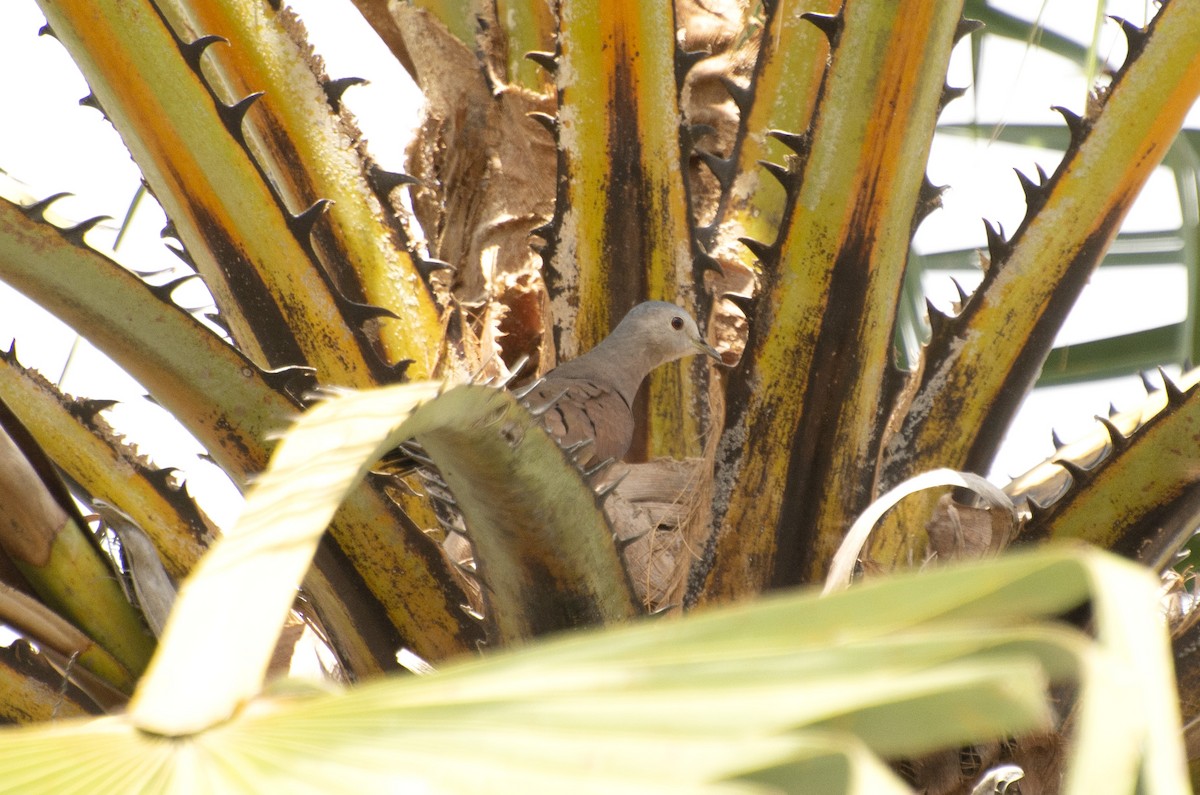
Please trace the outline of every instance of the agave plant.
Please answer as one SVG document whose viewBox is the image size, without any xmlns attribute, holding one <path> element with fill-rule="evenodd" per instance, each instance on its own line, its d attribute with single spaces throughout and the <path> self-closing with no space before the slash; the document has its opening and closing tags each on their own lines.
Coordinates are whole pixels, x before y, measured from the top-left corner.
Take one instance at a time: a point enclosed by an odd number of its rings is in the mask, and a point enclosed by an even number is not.
<svg viewBox="0 0 1200 795">
<path fill-rule="evenodd" d="M 1011 236 L 989 224 L 983 278 L 950 318 L 931 308 L 926 345 L 901 344 L 919 333 L 913 283 L 923 264 L 909 255 L 914 232 L 939 201 L 924 172 L 940 111 L 960 92 L 944 83 L 952 49 L 980 26 L 964 18 L 962 3 L 628 4 L 583 2 L 355 4 L 423 91 L 428 104 L 403 174 L 376 165 L 340 100 L 360 80 L 326 75 L 295 15 L 280 4 L 42 0 L 49 30 L 74 58 L 168 218 L 168 243 L 209 290 L 219 312 L 200 319 L 171 300 L 179 282 L 150 283 L 87 243 L 96 220 L 70 223 L 55 214 L 54 197 L 31 197 L 9 182 L 0 206 L 0 276 L 77 328 L 136 378 L 203 443 L 212 459 L 243 486 L 265 467 L 276 434 L 317 389 L 363 389 L 397 381 L 509 379 L 523 358 L 539 373 L 597 343 L 630 306 L 647 298 L 675 301 L 702 319 L 735 366 L 721 373 L 698 361 L 660 369 L 646 389 L 633 459 L 651 461 L 602 501 L 522 499 L 514 471 L 576 491 L 581 479 L 568 455 L 540 447 L 510 466 L 499 449 L 461 457 L 478 433 L 414 434 L 440 472 L 406 484 L 378 476 L 355 481 L 316 553 L 295 609 L 325 637 L 347 679 L 393 670 L 400 647 L 434 663 L 563 629 L 624 621 L 644 610 L 714 605 L 824 578 L 848 528 L 883 492 L 930 468 L 985 472 L 1013 415 L 1050 356 L 1055 332 L 1101 259 L 1138 191 L 1170 149 L 1200 88 L 1200 2 L 1169 0 L 1145 28 L 1123 22 L 1129 52 L 1108 83 L 1079 114 L 1063 108 L 1062 161 L 1021 182 L 1029 209 Z M 5 669 L 22 687 L 4 714 L 14 720 L 118 707 L 145 670 L 155 642 L 142 628 L 157 563 L 173 579 L 188 573 L 218 530 L 173 482 L 106 433 L 103 402 L 68 400 L 9 354 L 0 361 L 0 390 L 12 465 L 6 500 L 33 506 L 4 529 L 12 603 L 3 616 L 45 652 L 32 663 L 10 652 Z M 1098 432 L 1008 487 L 1018 525 L 1002 533 L 970 524 L 972 506 L 921 495 L 900 504 L 860 556 L 870 574 L 1040 539 L 1081 538 L 1164 570 L 1192 533 L 1194 451 L 1177 440 L 1192 438 L 1197 397 L 1190 380 L 1160 388 L 1140 413 L 1106 418 Z M 118 533 L 137 599 L 124 594 L 71 495 L 102 510 Z M 1186 349 L 1186 328 L 1172 331 L 1173 345 L 1107 365 L 1131 372 Z M 649 508 L 644 491 L 674 471 L 673 511 Z M 627 570 L 636 541 L 657 589 L 651 599 Z M 471 565 L 449 545 L 460 529 L 469 540 Z M 87 689 L 59 686 L 47 659 Z M 1194 666 L 1180 637 L 1182 682 Z M 1005 16 L 976 8 L 1003 29 Z"/>
</svg>

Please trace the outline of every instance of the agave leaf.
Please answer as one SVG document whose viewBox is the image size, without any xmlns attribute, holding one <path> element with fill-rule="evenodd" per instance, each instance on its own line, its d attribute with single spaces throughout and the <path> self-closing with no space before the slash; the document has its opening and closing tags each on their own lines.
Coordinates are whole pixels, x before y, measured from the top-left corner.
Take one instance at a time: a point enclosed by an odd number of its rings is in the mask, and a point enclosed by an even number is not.
<svg viewBox="0 0 1200 795">
<path fill-rule="evenodd" d="M 1197 745 L 1200 741 L 1200 698 L 1196 698 L 1200 689 L 1200 624 L 1191 620 L 1183 630 L 1175 633 L 1172 639 L 1173 658 L 1186 744 L 1190 766 L 1195 771 L 1197 767 Z"/>
<path fill-rule="evenodd" d="M 1121 70 L 1097 116 L 1081 125 L 1070 149 L 1046 188 L 1042 208 L 1028 216 L 1010 241 L 997 241 L 983 285 L 950 330 L 931 341 L 921 382 L 899 432 L 890 440 L 884 466 L 884 487 L 929 467 L 930 463 L 974 471 L 985 470 L 1019 401 L 1030 388 L 1051 347 L 1054 334 L 1147 177 L 1165 152 L 1200 90 L 1200 54 L 1186 44 L 1200 36 L 1200 16 L 1193 0 L 1182 0 L 1166 6 L 1154 20 L 1145 48 Z M 979 429 L 976 434 L 946 433 L 947 423 Z M 880 560 L 891 561 L 899 543 L 896 539 L 880 552 Z M 966 402 L 945 398 L 951 393 L 971 396 Z"/>
<path fill-rule="evenodd" d="M 204 62 L 223 102 L 230 104 L 255 91 L 266 92 L 243 123 L 243 131 L 254 156 L 293 213 L 298 213 L 322 198 L 334 202 L 312 232 L 312 243 L 348 298 L 393 310 L 399 317 L 378 320 L 378 335 L 389 362 L 411 359 L 407 375 L 423 379 L 433 372 L 441 329 L 437 308 L 410 252 L 402 228 L 395 222 L 386 191 L 377 196 L 369 182 L 369 166 L 356 147 L 346 146 L 346 136 L 361 137 L 346 114 L 340 114 L 327 92 L 328 78 L 313 57 L 305 54 L 304 28 L 289 11 L 237 2 L 195 3 L 183 0 L 163 5 L 178 35 L 189 42 L 203 35 L 219 35 L 229 42 L 214 44 Z"/>
<path fill-rule="evenodd" d="M 959 15 L 955 3 L 853 4 L 843 7 L 839 36 L 814 122 L 811 149 L 781 237 L 777 266 L 764 268 L 762 296 L 741 368 L 729 380 L 726 425 L 717 463 L 732 474 L 719 480 L 714 502 L 719 524 L 703 598 L 717 600 L 780 585 L 818 579 L 855 515 L 869 502 L 874 467 L 887 418 L 886 407 L 897 386 L 892 370 L 894 317 L 902 283 L 912 222 Z M 891 126 L 902 118 L 905 132 Z M 836 388 L 838 400 L 823 399 Z M 825 106 L 839 110 L 822 115 Z"/>
<path fill-rule="evenodd" d="M 265 466 L 270 448 L 268 437 L 283 428 L 300 407 L 298 395 L 309 388 L 312 374 L 301 370 L 263 371 L 179 307 L 160 298 L 141 280 L 100 253 L 65 241 L 57 228 L 21 210 L 31 202 L 11 185 L 5 184 L 6 200 L 0 200 L 0 268 L 5 280 L 76 327 L 148 389 L 151 395 L 191 431 L 235 482 L 242 485 Z M 479 634 L 457 607 L 462 600 L 436 550 L 382 492 L 365 484 L 350 497 L 330 532 L 336 546 L 324 547 L 305 587 L 343 662 L 361 675 L 391 667 L 395 645 L 406 644 L 428 659 L 440 659 L 473 647 Z"/>
<path fill-rule="evenodd" d="M 737 164 L 737 175 L 723 197 L 725 203 L 718 213 L 725 251 L 752 267 L 756 264 L 751 251 L 728 238 L 746 236 L 762 241 L 772 241 L 782 224 L 786 193 L 782 184 L 764 173 L 759 161 L 784 164 L 797 155 L 783 143 L 768 136 L 768 130 L 779 130 L 797 134 L 808 130 L 829 55 L 829 42 L 825 35 L 804 17 L 805 13 L 833 14 L 841 3 L 830 1 L 803 5 L 773 4 L 764 24 L 759 54 L 750 86 L 750 106 L 742 110 L 734 153 Z"/>
<path fill-rule="evenodd" d="M 495 16 L 505 33 L 504 38 L 508 82 L 538 93 L 542 93 L 553 87 L 553 75 L 525 56 L 530 52 L 545 52 L 553 50 L 556 22 L 553 5 L 549 0 L 498 0 L 495 9 Z"/>
<path fill-rule="evenodd" d="M 667 3 L 620 6 L 585 1 L 565 3 L 561 9 L 559 145 L 570 180 L 564 206 L 558 210 L 565 214 L 554 266 L 563 283 L 553 291 L 558 328 L 573 328 L 573 335 L 556 334 L 561 359 L 573 358 L 602 340 L 629 307 L 646 297 L 649 288 L 663 289 L 666 274 L 676 286 L 676 258 L 687 257 L 687 230 L 678 136 L 680 119 L 675 79 L 674 14 Z M 636 146 L 607 155 L 611 141 L 640 141 Z M 661 229 L 645 220 L 659 217 L 680 219 Z M 659 294 L 654 297 L 669 300 L 673 294 Z"/>
<path fill-rule="evenodd" d="M 57 38 L 66 46 L 123 139 L 206 282 L 240 346 L 251 359 L 266 367 L 304 365 L 316 367 L 323 382 L 365 387 L 388 373 L 365 339 L 344 320 L 345 300 L 312 257 L 305 230 L 292 231 L 291 218 L 242 145 L 241 116 L 218 105 L 202 78 L 185 57 L 182 45 L 154 6 L 145 0 L 131 3 L 120 1 L 108 6 L 85 2 L 46 2 L 42 7 Z"/>
<path fill-rule="evenodd" d="M 1175 554 L 1193 533 L 1192 527 L 1178 528 L 1176 534 L 1166 533 L 1166 517 L 1195 490 L 1196 477 L 1195 450 L 1178 442 L 1195 436 L 1200 425 L 1200 399 L 1195 384 L 1197 373 L 1185 374 L 1186 392 L 1174 383 L 1149 395 L 1134 429 L 1120 417 L 1104 418 L 1103 448 L 1100 455 L 1081 457 L 1078 443 L 1061 449 L 1049 463 L 1067 469 L 1071 484 L 1051 502 L 1043 498 L 1023 534 L 1024 539 L 1079 538 L 1160 569 L 1170 566 Z M 1023 497 L 1032 490 L 1045 492 L 1042 480 L 1033 472 L 1015 480 L 1008 490 L 1014 497 Z"/>
<path fill-rule="evenodd" d="M 1095 118 L 1072 122 L 1072 145 L 1047 185 L 1040 190 L 1038 209 L 1028 214 L 1010 241 L 990 233 L 990 264 L 983 282 L 961 315 L 931 338 L 925 366 L 904 419 L 888 441 L 883 460 L 881 486 L 885 488 L 934 464 L 972 471 L 986 470 L 1012 417 L 1050 351 L 1055 334 L 1136 195 L 1178 131 L 1191 104 L 1200 93 L 1200 53 L 1185 44 L 1200 36 L 1200 2 L 1181 0 L 1165 7 L 1154 19 L 1145 47 L 1122 68 Z M 912 554 L 910 528 L 920 527 L 932 510 L 928 501 L 912 500 L 899 508 L 887 530 L 877 536 L 873 559 L 887 569 Z M 965 426 L 976 430 L 972 433 L 950 432 Z"/>
<path fill-rule="evenodd" d="M 678 302 L 695 315 L 696 287 L 692 274 L 691 234 L 681 158 L 674 9 L 671 3 L 567 1 L 560 6 L 560 67 L 556 70 L 560 100 L 558 134 L 561 168 L 569 176 L 557 210 L 562 218 L 551 267 L 556 278 L 549 282 L 555 325 L 555 342 L 561 359 L 571 358 L 598 343 L 633 305 L 647 298 Z M 698 403 L 707 393 L 679 362 L 657 370 L 649 380 L 644 444 L 635 439 L 635 450 L 678 458 L 698 455 L 702 436 Z"/>
<path fill-rule="evenodd" d="M 0 502 L 7 506 L 0 528 L 0 548 L 46 605 L 70 621 L 105 649 L 108 655 L 91 655 L 83 661 L 97 666 L 91 670 L 118 690 L 128 693 L 148 662 L 156 644 L 116 581 L 109 560 L 105 558 L 47 458 L 9 409 L 0 402 Z"/>
<path fill-rule="evenodd" d="M 1200 350 L 1190 323 L 1178 323 L 1119 336 L 1053 348 L 1043 365 L 1037 383 L 1038 387 L 1079 382 L 1130 374 L 1170 362 L 1194 361 L 1200 358 Z M 1200 213 L 1196 204 L 1198 168 L 1200 161 L 1195 147 L 1185 129 L 1173 142 L 1162 163 L 1174 176 L 1182 220 L 1180 228 L 1150 231 L 1121 231 L 1105 252 L 1099 267 L 1159 266 L 1179 262 L 1188 270 L 1190 286 L 1198 283 L 1190 276 L 1200 270 L 1200 246 L 1196 244 Z M 1070 133 L 1064 126 L 1008 124 L 996 132 L 996 139 L 1025 146 L 1048 148 L 1064 151 L 1070 146 Z M 979 252 L 973 248 L 920 255 L 916 260 L 922 271 L 943 269 L 973 271 L 979 263 Z M 979 125 L 941 125 L 937 132 L 955 135 L 979 135 Z M 1200 290 L 1188 289 L 1188 317 L 1194 316 Z"/>
<path fill-rule="evenodd" d="M 296 370 L 271 377 L 177 305 L 158 296 L 140 278 L 95 249 L 73 245 L 62 238 L 56 225 L 29 216 L 27 209 L 35 203 L 19 185 L 6 181 L 0 206 L 0 271 L 5 281 L 77 329 L 146 387 L 155 400 L 173 413 L 194 434 L 235 482 L 241 483 L 264 466 L 267 458 L 266 435 L 281 428 L 300 405 L 294 396 L 310 387 L 312 377 Z"/>
<path fill-rule="evenodd" d="M 862 743 L 852 736 L 830 732 L 819 735 L 809 733 L 798 736 L 799 743 L 792 761 L 739 775 L 735 780 L 764 785 L 772 792 L 784 792 L 801 781 L 815 792 L 854 795 L 886 795 L 911 793 L 910 789 Z"/>
<path fill-rule="evenodd" d="M 182 577 L 194 564 L 215 533 L 215 528 L 182 488 L 174 489 L 163 476 L 170 471 L 153 469 L 145 459 L 137 456 L 85 402 L 68 398 L 36 372 L 22 367 L 14 356 L 0 356 L 0 399 L 10 406 L 44 451 L 69 478 L 83 487 L 89 495 L 123 506 L 137 524 L 149 530 L 156 546 L 173 576 Z"/>
<path fill-rule="evenodd" d="M 549 632 L 623 620 L 639 613 L 611 532 L 580 472 L 532 418 L 508 396 L 492 390 L 485 433 L 465 422 L 461 429 L 448 424 L 418 438 L 437 463 L 465 518 L 483 594 L 490 637 L 503 645 Z"/>
</svg>

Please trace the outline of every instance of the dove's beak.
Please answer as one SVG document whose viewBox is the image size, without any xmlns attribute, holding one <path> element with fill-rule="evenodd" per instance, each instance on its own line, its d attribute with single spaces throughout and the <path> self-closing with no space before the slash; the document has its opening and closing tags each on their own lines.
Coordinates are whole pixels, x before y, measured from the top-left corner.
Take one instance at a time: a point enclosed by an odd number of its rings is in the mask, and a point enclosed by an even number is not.
<svg viewBox="0 0 1200 795">
<path fill-rule="evenodd" d="M 694 340 L 693 342 L 698 352 L 702 353 L 714 359 L 720 364 L 724 364 L 722 356 L 715 348 L 709 345 L 701 339 Z"/>
</svg>

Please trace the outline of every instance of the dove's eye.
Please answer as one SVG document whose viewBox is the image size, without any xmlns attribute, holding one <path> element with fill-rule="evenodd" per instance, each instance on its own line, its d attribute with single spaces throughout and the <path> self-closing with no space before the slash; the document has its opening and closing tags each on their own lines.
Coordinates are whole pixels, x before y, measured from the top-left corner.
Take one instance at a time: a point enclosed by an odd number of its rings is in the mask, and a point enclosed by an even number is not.
<svg viewBox="0 0 1200 795">
<path fill-rule="evenodd" d="M 672 317 L 671 323 L 672 329 L 679 330 L 683 327 L 684 323 L 682 318 L 678 316 Z"/>
</svg>

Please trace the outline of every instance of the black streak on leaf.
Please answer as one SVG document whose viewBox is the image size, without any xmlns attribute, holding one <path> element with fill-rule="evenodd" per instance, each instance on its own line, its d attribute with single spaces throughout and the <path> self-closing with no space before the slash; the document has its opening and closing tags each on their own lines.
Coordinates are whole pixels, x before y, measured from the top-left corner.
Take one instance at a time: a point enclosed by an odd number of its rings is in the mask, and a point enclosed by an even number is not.
<svg viewBox="0 0 1200 795">
<path fill-rule="evenodd" d="M 841 424 L 840 412 L 844 410 L 838 401 L 815 399 L 800 412 L 794 436 L 782 444 L 790 449 L 786 479 L 783 488 L 779 525 L 769 530 L 775 536 L 775 558 L 767 578 L 773 587 L 785 587 L 803 582 L 816 569 L 814 540 L 820 510 L 833 496 L 823 493 L 824 485 L 833 482 L 830 470 L 835 460 L 829 454 Z M 813 346 L 813 358 L 808 371 L 802 375 L 805 395 L 843 395 L 856 380 L 860 363 L 856 355 L 861 324 L 868 298 L 866 262 L 874 244 L 870 225 L 863 221 L 871 203 L 862 201 L 847 224 L 848 234 L 830 271 L 832 275 L 820 328 Z M 858 512 L 869 502 L 869 478 L 863 479 L 836 496 L 849 502 L 844 510 Z M 887 417 L 884 404 L 878 405 L 873 416 L 857 417 L 855 421 L 875 428 L 875 440 L 880 439 Z M 747 427 L 747 434 L 768 434 L 768 427 Z M 774 422 L 764 412 L 763 423 Z M 877 450 L 864 453 L 869 461 Z"/>
<path fill-rule="evenodd" d="M 245 259 L 245 253 L 229 236 L 226 229 L 201 205 L 194 205 L 193 210 L 200 235 L 206 240 L 214 261 L 219 265 L 229 286 L 230 295 L 239 301 L 240 310 L 238 314 L 250 320 L 257 340 L 264 353 L 269 367 L 304 364 L 306 360 L 286 320 L 256 268 Z"/>
<path fill-rule="evenodd" d="M 650 190 L 644 168 L 641 130 L 637 126 L 640 115 L 635 76 L 630 73 L 632 55 L 620 51 L 615 58 L 615 68 L 611 78 L 611 105 L 608 110 L 608 148 L 611 165 L 611 175 L 604 206 L 603 249 L 608 258 L 608 308 L 610 317 L 620 317 L 645 296 L 645 263 L 651 260 L 646 226 L 655 224 L 668 225 L 668 219 L 654 217 L 648 205 L 648 194 Z"/>
</svg>

